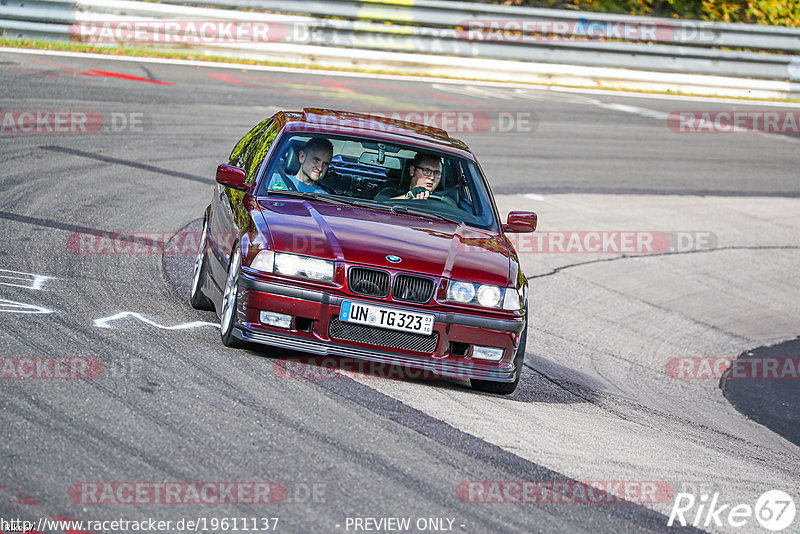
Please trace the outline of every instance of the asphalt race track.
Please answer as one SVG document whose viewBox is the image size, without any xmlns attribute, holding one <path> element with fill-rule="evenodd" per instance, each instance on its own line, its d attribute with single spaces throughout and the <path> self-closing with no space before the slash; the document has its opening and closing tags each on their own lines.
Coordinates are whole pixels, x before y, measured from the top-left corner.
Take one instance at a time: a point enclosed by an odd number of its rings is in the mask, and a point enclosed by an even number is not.
<svg viewBox="0 0 800 534">
<path fill-rule="evenodd" d="M 724 133 L 674 131 L 667 120 L 675 112 L 800 113 L 800 106 L 363 76 L 168 64 L 0 50 L 0 240 L 0 314 L 0 376 L 0 518 L 31 521 L 40 532 L 134 532 L 134 528 L 53 527 L 42 519 L 172 521 L 172 527 L 140 528 L 147 532 L 215 531 L 340 532 L 664 532 L 679 493 L 698 499 L 685 518 L 709 532 L 768 532 L 761 494 L 771 490 L 787 492 L 800 507 L 800 390 L 797 376 L 736 378 L 722 373 L 736 358 L 785 357 L 797 364 L 800 317 L 800 138 L 796 131 Z M 522 240 L 519 249 L 532 292 L 526 366 L 517 392 L 509 398 L 476 393 L 458 381 L 397 379 L 376 373 L 308 367 L 303 375 L 290 375 L 288 364 L 304 355 L 280 350 L 230 350 L 220 344 L 216 316 L 190 308 L 188 292 L 195 250 L 184 238 L 197 230 L 212 193 L 215 169 L 246 130 L 276 110 L 305 107 L 436 114 L 465 119 L 451 133 L 467 142 L 481 161 L 502 212 L 531 209 L 539 214 L 539 241 Z M 553 237 L 629 231 L 654 232 L 668 241 L 654 250 L 563 248 Z M 137 249 L 124 239 L 105 249 L 84 236 L 100 231 L 142 236 Z M 66 362 L 65 369 L 21 379 L 22 360 L 44 366 L 47 357 Z M 186 488 L 245 486 L 236 500 L 188 494 Z M 24 112 L 61 113 L 64 128 L 16 120 Z M 728 523 L 728 510 L 740 503 L 762 512 L 735 528 Z M 725 509 L 718 525 L 697 507 L 714 496 Z M 510 483 L 550 488 L 537 498 L 522 498 Z M 171 501 L 152 489 L 161 483 L 180 487 L 180 499 Z M 56 378 L 73 370 L 89 361 L 89 379 Z M 89 131 L 81 130 L 65 112 L 78 113 Z M 179 235 L 178 254 L 161 253 Z M 800 532 L 799 516 L 781 532 Z"/>
</svg>

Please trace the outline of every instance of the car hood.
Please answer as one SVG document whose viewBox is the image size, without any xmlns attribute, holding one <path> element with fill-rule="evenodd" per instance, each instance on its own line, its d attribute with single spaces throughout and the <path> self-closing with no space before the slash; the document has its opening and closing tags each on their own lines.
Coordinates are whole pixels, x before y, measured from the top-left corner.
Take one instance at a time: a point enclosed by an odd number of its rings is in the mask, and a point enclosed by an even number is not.
<svg viewBox="0 0 800 534">
<path fill-rule="evenodd" d="M 339 260 L 352 264 L 362 264 L 435 276 L 506 286 L 509 282 L 510 252 L 506 239 L 497 233 L 447 222 L 371 209 L 303 200 L 281 198 L 260 200 L 258 204 L 267 226 L 265 231 L 275 250 Z M 398 263 L 390 262 L 386 256 L 397 256 L 402 260 Z"/>
</svg>

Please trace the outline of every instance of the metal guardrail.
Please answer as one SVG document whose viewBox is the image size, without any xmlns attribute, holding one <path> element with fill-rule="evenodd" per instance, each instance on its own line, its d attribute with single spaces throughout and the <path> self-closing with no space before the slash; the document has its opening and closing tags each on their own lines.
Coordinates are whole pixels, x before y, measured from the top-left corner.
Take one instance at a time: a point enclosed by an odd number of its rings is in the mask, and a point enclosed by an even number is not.
<svg viewBox="0 0 800 534">
<path fill-rule="evenodd" d="M 337 17 L 354 20 L 390 21 L 397 25 L 413 24 L 433 27 L 452 28 L 460 22 L 476 19 L 512 20 L 534 22 L 546 21 L 571 23 L 630 24 L 651 24 L 657 26 L 655 42 L 673 44 L 692 44 L 698 42 L 724 47 L 793 52 L 800 52 L 800 29 L 759 25 L 733 24 L 681 19 L 670 19 L 512 6 L 444 0 L 414 0 L 410 2 L 383 0 L 294 0 L 290 3 L 283 0 L 248 0 L 247 9 L 324 17 Z M 161 0 L 165 3 L 189 6 L 208 6 L 209 2 L 184 0 Z M 213 5 L 232 9 L 241 8 L 241 0 L 215 0 Z"/>
<path fill-rule="evenodd" d="M 330 0 L 251 0 L 245 4 L 240 0 L 163 0 L 159 3 L 118 0 L 7 0 L 0 8 L 0 30 L 4 35 L 74 40 L 76 25 L 104 21 L 183 20 L 217 20 L 259 21 L 284 27 L 279 43 L 230 43 L 233 49 L 269 50 L 270 45 L 287 44 L 509 60 L 525 62 L 619 68 L 674 73 L 687 73 L 800 82 L 800 29 L 792 28 L 665 19 L 438 0 L 415 0 L 407 5 L 401 0 Z M 210 43 L 206 47 L 225 48 L 225 43 Z M 243 6 L 262 13 L 241 10 Z"/>
</svg>

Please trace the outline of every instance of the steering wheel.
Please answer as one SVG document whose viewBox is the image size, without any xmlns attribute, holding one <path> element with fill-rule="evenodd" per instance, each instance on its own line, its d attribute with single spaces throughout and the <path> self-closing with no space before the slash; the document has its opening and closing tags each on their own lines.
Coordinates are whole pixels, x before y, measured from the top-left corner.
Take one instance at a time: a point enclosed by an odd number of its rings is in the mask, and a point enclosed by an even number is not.
<svg viewBox="0 0 800 534">
<path fill-rule="evenodd" d="M 443 195 L 437 195 L 431 194 L 426 198 L 432 200 L 436 200 L 452 206 L 453 207 L 457 207 L 456 203 L 451 197 Z"/>
</svg>

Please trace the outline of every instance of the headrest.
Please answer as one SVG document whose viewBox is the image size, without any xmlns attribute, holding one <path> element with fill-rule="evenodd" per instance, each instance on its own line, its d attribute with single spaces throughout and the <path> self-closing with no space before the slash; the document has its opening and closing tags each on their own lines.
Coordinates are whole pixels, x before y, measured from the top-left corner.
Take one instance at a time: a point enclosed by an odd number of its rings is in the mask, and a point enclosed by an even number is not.
<svg viewBox="0 0 800 534">
<path fill-rule="evenodd" d="M 284 169 L 286 174 L 290 176 L 293 176 L 297 174 L 300 168 L 299 153 L 301 146 L 305 143 L 299 142 L 293 143 L 288 146 L 284 157 L 285 165 Z"/>
</svg>

